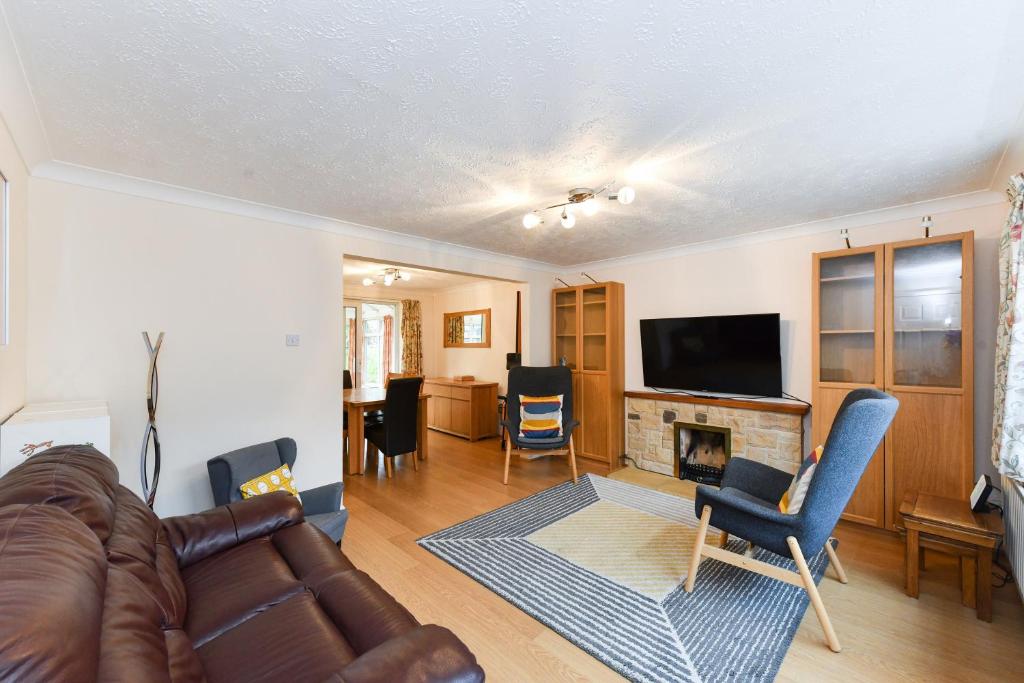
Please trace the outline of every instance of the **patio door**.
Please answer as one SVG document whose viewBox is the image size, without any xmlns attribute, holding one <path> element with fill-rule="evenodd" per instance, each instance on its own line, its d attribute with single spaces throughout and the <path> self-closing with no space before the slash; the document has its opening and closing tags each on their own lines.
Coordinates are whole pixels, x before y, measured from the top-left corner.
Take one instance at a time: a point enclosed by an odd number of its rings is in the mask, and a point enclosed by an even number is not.
<svg viewBox="0 0 1024 683">
<path fill-rule="evenodd" d="M 346 302 L 344 306 L 344 368 L 352 373 L 355 387 L 384 387 L 388 372 L 400 372 L 400 341 L 397 304 L 392 302 L 364 301 L 360 302 Z"/>
</svg>

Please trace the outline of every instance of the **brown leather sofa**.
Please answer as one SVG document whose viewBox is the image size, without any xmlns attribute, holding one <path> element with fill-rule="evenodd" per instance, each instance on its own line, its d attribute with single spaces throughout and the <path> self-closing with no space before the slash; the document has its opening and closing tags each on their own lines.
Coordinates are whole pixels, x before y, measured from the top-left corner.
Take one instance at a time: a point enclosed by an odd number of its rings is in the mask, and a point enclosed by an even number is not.
<svg viewBox="0 0 1024 683">
<path fill-rule="evenodd" d="M 351 564 L 327 537 L 305 521 L 297 499 L 278 492 L 187 516 L 159 520 L 140 499 L 120 484 L 112 461 L 90 447 L 59 447 L 34 456 L 0 479 L 0 680 L 51 681 L 328 681 L 356 683 L 440 681 L 481 682 L 485 676 L 468 649 L 449 631 L 436 625 L 422 626 L 381 587 Z"/>
</svg>

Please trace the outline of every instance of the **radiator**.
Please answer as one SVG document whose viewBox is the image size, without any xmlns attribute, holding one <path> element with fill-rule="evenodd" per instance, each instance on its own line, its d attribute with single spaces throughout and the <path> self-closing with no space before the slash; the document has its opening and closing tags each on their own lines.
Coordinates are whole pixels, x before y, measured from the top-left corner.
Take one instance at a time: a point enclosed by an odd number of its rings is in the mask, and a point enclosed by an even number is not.
<svg viewBox="0 0 1024 683">
<path fill-rule="evenodd" d="M 1024 591 L 1021 587 L 1021 583 L 1024 578 L 1024 487 L 1020 484 L 1003 475 L 1002 480 L 1002 488 L 1004 495 L 1004 520 L 1006 528 L 1005 545 L 1006 554 L 1009 559 L 1018 590 L 1024 600 Z"/>
</svg>

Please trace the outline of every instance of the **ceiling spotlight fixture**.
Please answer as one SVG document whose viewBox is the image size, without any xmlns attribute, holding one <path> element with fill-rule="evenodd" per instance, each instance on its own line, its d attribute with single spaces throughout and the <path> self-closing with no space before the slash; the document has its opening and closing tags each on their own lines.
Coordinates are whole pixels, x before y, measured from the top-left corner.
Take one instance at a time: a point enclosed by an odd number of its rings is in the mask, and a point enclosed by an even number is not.
<svg viewBox="0 0 1024 683">
<path fill-rule="evenodd" d="M 407 282 L 411 280 L 411 274 L 407 271 L 396 268 L 388 267 L 381 273 L 372 277 L 367 277 L 362 280 L 364 286 L 374 286 L 378 281 L 389 287 L 396 281 L 405 281 Z"/>
<path fill-rule="evenodd" d="M 629 186 L 623 186 L 615 193 L 609 194 L 609 200 L 615 200 L 624 205 L 630 204 L 635 200 L 636 194 L 635 190 Z"/>
<path fill-rule="evenodd" d="M 598 213 L 600 206 L 598 199 L 599 195 L 605 194 L 609 200 L 615 200 L 624 205 L 632 203 L 636 197 L 636 192 L 632 187 L 622 186 L 617 190 L 611 190 L 614 181 L 598 189 L 584 188 L 574 188 L 568 191 L 567 201 L 540 209 L 533 210 L 523 216 L 522 224 L 525 229 L 529 230 L 543 223 L 541 212 L 552 209 L 562 208 L 560 223 L 564 228 L 569 229 L 575 226 L 577 218 L 574 208 L 578 207 L 584 216 L 591 217 Z"/>
</svg>

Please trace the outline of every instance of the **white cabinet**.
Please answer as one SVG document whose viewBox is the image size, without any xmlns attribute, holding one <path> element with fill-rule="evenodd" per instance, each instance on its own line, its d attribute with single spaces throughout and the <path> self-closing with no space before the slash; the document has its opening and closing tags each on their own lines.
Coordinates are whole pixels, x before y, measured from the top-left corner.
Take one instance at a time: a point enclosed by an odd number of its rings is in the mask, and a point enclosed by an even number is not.
<svg viewBox="0 0 1024 683">
<path fill-rule="evenodd" d="M 33 451 L 37 453 L 51 446 L 79 444 L 90 444 L 105 455 L 110 454 L 110 420 L 107 404 L 103 401 L 80 401 L 74 402 L 29 404 L 0 424 L 0 476 L 25 460 Z"/>
</svg>

